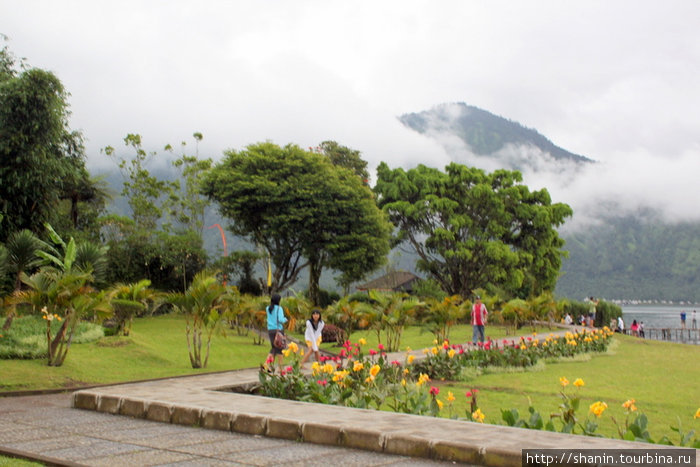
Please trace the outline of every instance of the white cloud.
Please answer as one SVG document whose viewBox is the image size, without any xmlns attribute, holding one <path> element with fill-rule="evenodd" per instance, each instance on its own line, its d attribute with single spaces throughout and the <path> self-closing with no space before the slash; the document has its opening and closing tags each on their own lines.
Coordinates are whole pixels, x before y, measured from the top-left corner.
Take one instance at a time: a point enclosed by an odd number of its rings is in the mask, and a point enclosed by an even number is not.
<svg viewBox="0 0 700 467">
<path fill-rule="evenodd" d="M 555 199 L 575 203 L 581 213 L 608 194 L 630 206 L 647 201 L 672 217 L 699 216 L 691 200 L 700 199 L 691 174 L 697 174 L 700 151 L 700 80 L 700 31 L 697 27 L 700 2 L 681 0 L 666 4 L 652 0 L 633 2 L 538 0 L 518 3 L 502 0 L 487 2 L 397 0 L 344 2 L 315 0 L 250 2 L 236 1 L 125 1 L 121 2 L 0 0 L 0 32 L 10 36 L 10 49 L 36 66 L 54 71 L 72 94 L 73 126 L 85 131 L 92 166 L 109 166 L 99 154 L 99 147 L 119 145 L 126 133 L 139 132 L 152 149 L 191 138 L 192 131 L 204 133 L 199 154 L 218 158 L 226 148 L 238 148 L 262 140 L 311 146 L 329 138 L 362 151 L 373 168 L 383 159 L 393 166 L 420 163 L 441 167 L 449 160 L 441 144 L 403 128 L 396 116 L 424 110 L 443 102 L 467 102 L 535 129 L 566 150 L 601 161 L 595 168 L 565 183 L 557 170 L 531 183 L 545 183 Z"/>
</svg>

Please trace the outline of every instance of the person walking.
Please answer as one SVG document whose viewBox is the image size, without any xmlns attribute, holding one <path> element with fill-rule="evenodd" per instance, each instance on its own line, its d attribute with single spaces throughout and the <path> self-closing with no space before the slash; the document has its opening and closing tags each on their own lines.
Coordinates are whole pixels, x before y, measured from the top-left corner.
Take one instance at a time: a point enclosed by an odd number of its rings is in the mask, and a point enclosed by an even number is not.
<svg viewBox="0 0 700 467">
<path fill-rule="evenodd" d="M 696 310 L 693 310 L 692 312 L 691 319 L 692 317 L 691 323 L 692 329 L 697 329 L 697 325 Z"/>
<path fill-rule="evenodd" d="M 484 331 L 487 320 L 488 311 L 486 307 L 482 302 L 480 296 L 476 295 L 476 301 L 472 308 L 472 314 L 471 321 L 473 328 L 473 344 L 477 344 L 477 339 L 483 343 L 485 339 L 485 335 Z"/>
<path fill-rule="evenodd" d="M 324 327 L 324 323 L 322 319 L 320 310 L 316 309 L 313 309 L 311 316 L 306 322 L 305 339 L 307 346 L 307 350 L 301 362 L 302 368 L 313 352 L 317 362 L 320 360 L 319 346 L 322 340 L 322 331 Z"/>
<path fill-rule="evenodd" d="M 681 322 L 681 328 L 684 329 L 686 328 L 686 314 L 685 310 L 682 310 L 680 314 Z"/>
<path fill-rule="evenodd" d="M 281 298 L 279 294 L 274 294 L 271 298 L 271 304 L 266 308 L 268 336 L 271 346 L 267 359 L 263 368 L 268 372 L 272 372 L 274 368 L 274 362 L 276 358 L 279 370 L 281 373 L 283 362 L 283 358 L 282 349 L 275 346 L 274 343 L 277 332 L 284 334 L 284 329 L 283 325 L 287 322 L 287 318 L 285 317 L 283 308 L 279 305 Z"/>
</svg>

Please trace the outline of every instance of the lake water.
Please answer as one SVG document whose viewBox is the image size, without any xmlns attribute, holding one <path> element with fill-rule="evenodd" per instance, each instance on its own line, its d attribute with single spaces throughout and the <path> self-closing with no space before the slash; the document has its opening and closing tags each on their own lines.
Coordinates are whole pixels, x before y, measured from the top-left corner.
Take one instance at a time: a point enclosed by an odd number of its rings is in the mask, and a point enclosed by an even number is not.
<svg viewBox="0 0 700 467">
<path fill-rule="evenodd" d="M 639 322 L 644 322 L 645 328 L 681 328 L 680 314 L 682 310 L 686 310 L 686 328 L 692 327 L 692 309 L 698 310 L 698 320 L 700 321 L 700 306 L 694 305 L 623 305 L 622 308 L 625 327 L 628 328 L 635 319 Z"/>
</svg>

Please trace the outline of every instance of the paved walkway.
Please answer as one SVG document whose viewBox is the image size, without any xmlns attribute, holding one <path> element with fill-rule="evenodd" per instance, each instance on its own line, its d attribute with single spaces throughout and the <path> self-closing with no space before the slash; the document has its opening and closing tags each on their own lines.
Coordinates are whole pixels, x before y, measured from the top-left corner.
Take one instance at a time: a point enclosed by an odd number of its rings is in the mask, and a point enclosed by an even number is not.
<svg viewBox="0 0 700 467">
<path fill-rule="evenodd" d="M 452 465 L 447 463 L 340 447 L 320 445 L 240 433 L 169 424 L 71 408 L 71 394 L 0 398 L 0 454 L 32 458 L 50 465 L 128 466 L 263 466 L 284 464 L 291 466 L 339 465 L 348 466 L 433 466 Z"/>
</svg>

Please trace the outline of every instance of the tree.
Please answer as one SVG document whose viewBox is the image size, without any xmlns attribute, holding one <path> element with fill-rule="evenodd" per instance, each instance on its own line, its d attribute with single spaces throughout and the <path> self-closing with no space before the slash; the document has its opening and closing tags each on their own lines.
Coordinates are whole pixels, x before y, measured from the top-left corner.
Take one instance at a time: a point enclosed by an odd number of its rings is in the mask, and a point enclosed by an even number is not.
<svg viewBox="0 0 700 467">
<path fill-rule="evenodd" d="M 54 220 L 57 215 L 56 206 L 61 198 L 66 197 L 67 187 L 78 185 L 87 175 L 84 165 L 85 158 L 81 134 L 70 130 L 68 124 L 68 95 L 59 79 L 51 72 L 35 68 L 25 68 L 23 63 L 20 71 L 16 70 L 14 56 L 4 47 L 0 52 L 0 210 L 4 215 L 0 227 L 0 241 L 4 241 L 11 233 L 25 228 L 36 233 L 42 230 L 43 223 Z"/>
<path fill-rule="evenodd" d="M 185 152 L 186 143 L 182 141 L 181 145 L 182 153 L 180 157 L 172 162 L 173 166 L 181 171 L 181 180 L 177 180 L 174 184 L 170 200 L 167 204 L 168 209 L 173 218 L 186 230 L 194 231 L 201 236 L 204 224 L 205 213 L 210 203 L 208 199 L 202 196 L 200 192 L 200 184 L 203 174 L 212 167 L 212 159 L 200 160 L 197 148 L 195 156 L 188 156 Z M 192 135 L 197 143 L 203 139 L 202 133 L 196 132 Z M 172 147 L 168 144 L 165 150 L 172 151 Z"/>
<path fill-rule="evenodd" d="M 283 289 L 296 281 L 301 270 L 310 265 L 309 299 L 316 303 L 318 299 L 318 280 L 324 266 L 357 277 L 379 266 L 388 251 L 389 224 L 375 203 L 371 192 L 354 173 L 342 167 L 334 166 L 325 156 L 307 152 L 295 145 L 280 146 L 267 142 L 248 146 L 244 151 L 227 151 L 225 158 L 210 171 L 204 179 L 203 192 L 219 204 L 221 214 L 233 221 L 231 228 L 234 234 L 246 237 L 267 251 L 274 266 L 270 293 Z"/>
<path fill-rule="evenodd" d="M 48 245 L 41 240 L 32 232 L 25 229 L 11 234 L 7 241 L 5 248 L 5 254 L 4 269 L 8 272 L 12 274 L 12 280 L 14 293 L 18 293 L 22 285 L 21 277 L 25 273 L 38 269 L 43 259 L 37 254 L 40 250 L 48 248 Z M 7 331 L 11 327 L 15 314 L 15 308 L 10 306 L 8 314 L 2 329 L 3 331 Z"/>
<path fill-rule="evenodd" d="M 477 287 L 492 290 L 500 288 L 515 296 L 533 296 L 554 288 L 561 264 L 563 242 L 554 229 L 573 213 L 568 205 L 560 203 L 552 204 L 548 193 L 545 189 L 532 192 L 521 182 L 521 174 L 516 171 L 497 170 L 489 175 L 481 170 L 454 163 L 447 166 L 445 172 L 421 165 L 411 170 L 391 169 L 383 162 L 378 168 L 378 180 L 375 189 L 379 196 L 378 202 L 398 229 L 398 240 L 407 243 L 419 256 L 417 267 L 435 279 L 447 293 L 468 297 Z"/>
<path fill-rule="evenodd" d="M 324 141 L 318 146 L 317 150 L 324 155 L 335 165 L 348 168 L 362 179 L 364 183 L 368 183 L 369 175 L 367 168 L 367 162 L 362 159 L 360 155 L 360 151 L 343 146 L 334 141 Z"/>
<path fill-rule="evenodd" d="M 237 295 L 237 291 L 230 292 L 227 288 L 218 282 L 215 274 L 210 274 L 203 271 L 195 276 L 192 282 L 185 292 L 169 294 L 167 300 L 180 312 L 184 314 L 186 321 L 186 333 L 190 362 L 193 368 L 206 368 L 208 361 L 212 335 L 220 324 L 224 314 L 228 310 L 226 296 L 229 292 Z M 206 352 L 202 355 L 202 345 L 206 341 Z"/>
</svg>

